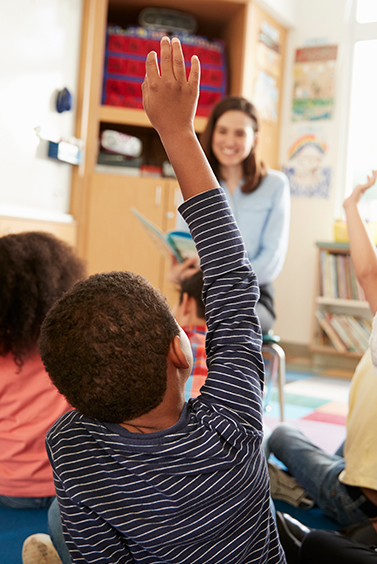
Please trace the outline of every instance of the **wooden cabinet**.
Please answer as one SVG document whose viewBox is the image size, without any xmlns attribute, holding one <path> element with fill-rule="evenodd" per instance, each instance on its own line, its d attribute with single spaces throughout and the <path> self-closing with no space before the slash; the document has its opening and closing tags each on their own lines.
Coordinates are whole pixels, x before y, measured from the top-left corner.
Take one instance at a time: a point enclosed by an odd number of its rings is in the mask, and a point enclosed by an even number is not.
<svg viewBox="0 0 377 564">
<path fill-rule="evenodd" d="M 174 228 L 176 182 L 170 179 L 131 177 L 120 175 L 100 174 L 96 169 L 100 131 L 106 127 L 141 137 L 154 153 L 160 153 L 163 161 L 163 149 L 143 110 L 106 106 L 101 105 L 101 99 L 107 23 L 118 24 L 124 27 L 136 25 L 139 12 L 150 5 L 144 0 L 83 0 L 82 40 L 78 90 L 76 104 L 77 117 L 75 135 L 85 142 L 85 155 L 83 163 L 73 170 L 70 211 L 79 224 L 78 245 L 80 254 L 87 260 L 89 272 L 126 268 L 141 273 L 170 297 L 171 289 L 165 279 L 166 264 L 130 213 L 129 208 L 133 205 L 164 230 Z M 272 23 L 278 29 L 281 50 L 280 88 L 283 69 L 285 38 L 285 30 L 260 9 L 253 0 L 190 0 L 189 4 L 179 0 L 155 0 L 153 6 L 190 12 L 197 19 L 198 27 L 197 34 L 212 39 L 221 39 L 225 40 L 228 69 L 228 93 L 252 97 L 253 82 L 256 76 L 255 47 L 259 37 L 261 22 Z M 261 156 L 272 167 L 277 167 L 277 144 L 280 114 L 277 120 L 269 124 L 261 124 Z M 200 133 L 205 128 L 206 118 L 198 117 L 195 121 L 196 132 Z M 156 204 L 156 189 L 161 196 L 160 204 Z M 268 134 L 263 135 L 264 128 Z"/>
<path fill-rule="evenodd" d="M 318 252 L 317 265 L 317 278 L 316 282 L 313 309 L 313 321 L 311 347 L 312 351 L 335 353 L 359 358 L 367 349 L 371 329 L 372 315 L 362 290 L 356 280 L 347 243 L 317 243 Z"/>
<path fill-rule="evenodd" d="M 161 178 L 143 178 L 120 175 L 95 174 L 92 179 L 88 215 L 88 232 L 87 257 L 91 272 L 101 272 L 115 270 L 127 270 L 138 273 L 145 277 L 155 286 L 170 293 L 165 283 L 164 276 L 166 267 L 165 260 L 148 234 L 130 209 L 134 207 L 165 232 L 174 226 L 175 211 L 179 189 L 175 180 Z"/>
</svg>

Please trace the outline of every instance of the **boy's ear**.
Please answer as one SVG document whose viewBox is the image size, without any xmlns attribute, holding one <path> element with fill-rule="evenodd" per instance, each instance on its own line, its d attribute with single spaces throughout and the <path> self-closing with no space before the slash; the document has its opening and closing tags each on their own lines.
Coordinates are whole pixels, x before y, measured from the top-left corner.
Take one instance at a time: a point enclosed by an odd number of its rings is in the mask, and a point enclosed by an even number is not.
<svg viewBox="0 0 377 564">
<path fill-rule="evenodd" d="M 190 297 L 188 293 L 186 292 L 184 292 L 182 296 L 181 305 L 184 316 L 185 315 L 190 312 Z"/>
<path fill-rule="evenodd" d="M 179 335 L 173 338 L 170 344 L 168 353 L 168 357 L 176 368 L 181 369 L 185 369 L 189 368 L 189 364 L 181 346 L 181 340 Z"/>
</svg>

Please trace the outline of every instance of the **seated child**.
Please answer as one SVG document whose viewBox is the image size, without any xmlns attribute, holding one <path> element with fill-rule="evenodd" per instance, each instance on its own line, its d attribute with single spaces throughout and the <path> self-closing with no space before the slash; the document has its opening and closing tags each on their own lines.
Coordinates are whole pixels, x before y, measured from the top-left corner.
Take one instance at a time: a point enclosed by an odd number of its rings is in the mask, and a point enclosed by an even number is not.
<svg viewBox="0 0 377 564">
<path fill-rule="evenodd" d="M 199 90 L 199 60 L 193 56 L 188 81 L 179 40 L 164 37 L 161 42 L 161 66 L 159 70 L 156 53 L 148 53 L 143 91 L 144 107 L 151 122 L 159 134 L 177 176 L 185 201 L 179 209 L 189 225 L 198 250 L 204 279 L 203 298 L 206 308 L 208 377 L 198 397 L 185 403 L 184 388 L 193 363 L 189 339 L 178 325 L 164 298 L 143 277 L 127 272 L 114 272 L 95 275 L 75 285 L 50 311 L 43 325 L 40 341 L 41 355 L 52 381 L 75 409 L 61 417 L 48 432 L 46 442 L 53 470 L 65 541 L 73 562 L 205 564 L 285 563 L 270 508 L 268 473 L 262 445 L 263 433 L 262 414 L 263 362 L 261 351 L 261 333 L 255 307 L 259 294 L 257 281 L 248 259 L 243 242 L 226 199 L 198 143 L 193 124 Z"/>
<path fill-rule="evenodd" d="M 47 312 L 56 300 L 77 281 L 85 276 L 84 266 L 71 247 L 50 234 L 39 232 L 26 232 L 0 237 L 0 397 L 0 505 L 17 508 L 29 508 L 48 507 L 55 495 L 52 473 L 45 447 L 45 434 L 52 424 L 65 412 L 72 409 L 52 384 L 45 370 L 39 354 L 37 343 L 42 322 Z"/>
<path fill-rule="evenodd" d="M 202 300 L 203 278 L 202 270 L 199 270 L 193 274 L 182 279 L 179 285 L 179 301 L 173 310 L 177 321 L 187 335 L 191 345 L 193 356 L 193 364 L 191 373 L 185 385 L 185 399 L 188 400 L 192 397 L 196 397 L 200 394 L 200 389 L 206 380 L 208 369 L 207 370 L 205 345 L 207 330 L 205 316 L 205 308 Z"/>
<path fill-rule="evenodd" d="M 364 355 L 357 367 L 351 384 L 347 425 L 347 436 L 343 452 L 331 455 L 321 450 L 299 431 L 290 425 L 281 424 L 273 431 L 268 440 L 269 450 L 286 465 L 289 471 L 304 488 L 326 515 L 334 519 L 342 526 L 352 525 L 377 516 L 377 354 L 377 324 L 375 316 L 370 348 Z M 374 316 L 377 310 L 377 257 L 374 243 L 370 239 L 357 207 L 362 194 L 376 182 L 377 170 L 372 175 L 364 185 L 358 185 L 344 203 L 347 220 L 351 256 L 358 280 L 362 287 Z"/>
</svg>

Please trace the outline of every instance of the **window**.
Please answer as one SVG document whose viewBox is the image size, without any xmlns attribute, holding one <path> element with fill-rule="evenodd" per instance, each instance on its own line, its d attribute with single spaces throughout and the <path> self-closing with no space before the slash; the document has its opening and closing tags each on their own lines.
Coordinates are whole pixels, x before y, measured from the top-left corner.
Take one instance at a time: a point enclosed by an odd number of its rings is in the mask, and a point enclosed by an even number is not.
<svg viewBox="0 0 377 564">
<path fill-rule="evenodd" d="M 348 105 L 349 109 L 349 118 L 347 140 L 345 176 L 343 184 L 341 197 L 347 196 L 358 183 L 365 182 L 367 176 L 372 170 L 377 168 L 377 76 L 375 72 L 375 62 L 377 58 L 377 0 L 353 0 L 353 7 L 350 18 L 350 48 L 349 55 L 352 60 L 349 88 L 350 93 Z M 363 216 L 369 220 L 377 220 L 377 187 L 375 186 L 368 191 L 363 198 L 360 205 Z M 347 89 L 347 83 L 343 86 Z"/>
<path fill-rule="evenodd" d="M 376 0 L 358 0 L 357 4 L 356 15 L 356 21 L 360 23 L 364 23 L 375 22 L 377 21 L 377 4 Z"/>
</svg>

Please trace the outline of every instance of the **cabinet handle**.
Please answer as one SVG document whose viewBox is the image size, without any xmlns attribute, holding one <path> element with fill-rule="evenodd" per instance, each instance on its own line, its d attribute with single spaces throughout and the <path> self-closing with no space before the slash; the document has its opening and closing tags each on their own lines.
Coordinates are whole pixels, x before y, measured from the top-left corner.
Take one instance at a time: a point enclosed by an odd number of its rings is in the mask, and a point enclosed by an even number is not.
<svg viewBox="0 0 377 564">
<path fill-rule="evenodd" d="M 160 206 L 161 205 L 162 195 L 162 188 L 159 184 L 159 186 L 156 186 L 155 193 L 155 204 L 156 206 Z"/>
</svg>

